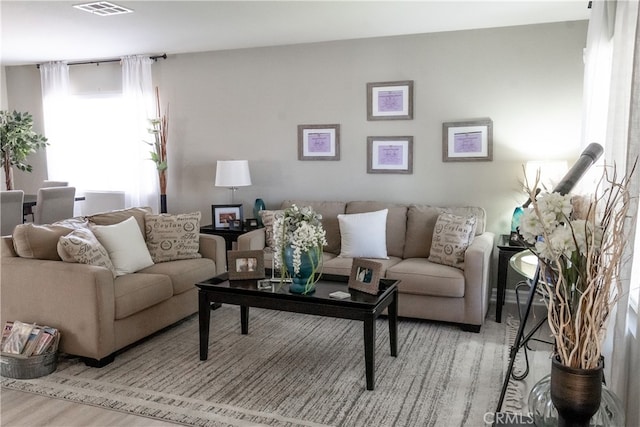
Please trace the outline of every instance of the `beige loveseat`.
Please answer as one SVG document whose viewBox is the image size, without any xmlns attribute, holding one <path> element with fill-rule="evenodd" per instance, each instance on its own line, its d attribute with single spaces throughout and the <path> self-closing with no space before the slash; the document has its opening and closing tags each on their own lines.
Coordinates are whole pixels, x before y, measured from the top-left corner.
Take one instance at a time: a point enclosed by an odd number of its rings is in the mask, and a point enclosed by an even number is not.
<svg viewBox="0 0 640 427">
<path fill-rule="evenodd" d="M 464 330 L 479 332 L 488 309 L 490 292 L 490 267 L 492 251 L 494 246 L 494 234 L 485 231 L 486 215 L 484 209 L 476 207 L 451 207 L 443 208 L 424 205 L 407 205 L 366 201 L 312 201 L 286 200 L 281 205 L 280 210 L 295 204 L 300 207 L 309 205 L 323 216 L 322 222 L 326 232 L 327 240 L 323 255 L 323 272 L 331 274 L 350 275 L 353 258 L 340 257 L 342 243 L 338 215 L 371 212 L 388 209 L 386 221 L 386 246 L 388 259 L 374 259 L 382 264 L 382 277 L 399 280 L 399 316 L 459 323 Z M 475 236 L 464 254 L 464 260 L 460 268 L 429 261 L 435 224 L 443 211 L 462 217 L 473 216 L 476 222 Z M 266 248 L 267 238 L 265 229 L 270 226 L 269 216 L 273 217 L 273 211 L 266 211 L 265 228 L 254 230 L 238 237 L 238 250 L 253 250 Z M 266 267 L 271 265 L 270 251 L 265 250 Z"/>
<path fill-rule="evenodd" d="M 196 283 L 226 271 L 225 243 L 222 237 L 210 235 L 199 235 L 199 258 L 159 262 L 134 273 L 116 276 L 106 267 L 63 261 L 55 255 L 57 238 L 47 238 L 47 228 L 53 229 L 57 227 L 47 226 L 43 228 L 29 228 L 29 239 L 14 232 L 15 240 L 21 240 L 19 251 L 27 251 L 32 258 L 18 256 L 12 236 L 2 237 L 1 258 L 1 322 L 17 320 L 59 328 L 62 334 L 60 351 L 82 357 L 89 366 L 101 366 L 113 360 L 115 352 L 196 312 L 198 307 Z M 91 224 L 105 225 L 121 223 L 133 216 L 145 237 L 145 218 L 151 212 L 146 208 L 132 208 L 87 217 Z M 198 229 L 191 223 L 190 230 L 196 232 L 193 241 L 198 242 Z M 33 258 L 34 254 L 42 259 Z"/>
</svg>

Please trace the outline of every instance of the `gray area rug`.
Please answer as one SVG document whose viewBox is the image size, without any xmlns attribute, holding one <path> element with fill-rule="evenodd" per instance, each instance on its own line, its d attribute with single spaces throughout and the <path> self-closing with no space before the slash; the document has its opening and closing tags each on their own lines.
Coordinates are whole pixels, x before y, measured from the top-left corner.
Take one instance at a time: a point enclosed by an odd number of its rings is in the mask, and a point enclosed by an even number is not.
<svg viewBox="0 0 640 427">
<path fill-rule="evenodd" d="M 362 322 L 256 309 L 251 309 L 249 335 L 240 335 L 240 311 L 238 307 L 226 305 L 212 312 L 209 360 L 199 361 L 198 319 L 195 315 L 119 354 L 113 363 L 101 369 L 87 367 L 75 358 L 62 358 L 55 373 L 33 380 L 3 379 L 1 386 L 187 425 L 213 426 L 484 426 L 485 413 L 495 411 L 507 365 L 512 328 L 488 319 L 479 334 L 464 332 L 454 325 L 404 319 L 399 320 L 398 358 L 390 357 L 387 319 L 382 317 L 377 322 L 375 391 L 366 391 Z"/>
</svg>

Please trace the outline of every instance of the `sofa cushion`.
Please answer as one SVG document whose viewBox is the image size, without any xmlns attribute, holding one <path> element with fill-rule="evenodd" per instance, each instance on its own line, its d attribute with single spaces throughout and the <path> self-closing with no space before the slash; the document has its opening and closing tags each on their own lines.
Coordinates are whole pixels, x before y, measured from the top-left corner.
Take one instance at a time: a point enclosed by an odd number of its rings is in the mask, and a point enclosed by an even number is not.
<svg viewBox="0 0 640 427">
<path fill-rule="evenodd" d="M 329 259 L 325 259 L 323 266 L 322 273 L 327 274 L 345 275 L 350 277 L 353 260 L 353 258 L 347 258 L 336 257 Z M 386 270 L 392 266 L 402 261 L 402 259 L 397 257 L 390 257 L 387 259 L 369 259 L 381 264 L 381 277 L 384 277 Z"/>
<path fill-rule="evenodd" d="M 101 243 L 107 250 L 116 270 L 118 276 L 135 272 L 153 264 L 152 260 L 144 240 L 142 233 L 140 232 L 135 218 L 129 216 L 129 218 L 117 224 L 100 226 L 96 225 L 91 226 L 91 229 Z"/>
<path fill-rule="evenodd" d="M 384 209 L 388 209 L 386 232 L 387 252 L 388 256 L 402 257 L 403 255 L 406 232 L 406 223 L 407 207 L 402 205 L 381 202 L 369 201 L 354 201 L 347 204 L 345 213 L 349 214 L 378 211 Z"/>
<path fill-rule="evenodd" d="M 131 208 L 101 213 L 89 216 L 87 218 L 92 225 L 111 225 L 119 223 L 131 217 L 134 217 L 140 229 L 142 235 L 145 236 L 145 215 L 152 212 L 150 207 L 135 207 Z"/>
<path fill-rule="evenodd" d="M 306 206 L 310 206 L 313 210 L 322 215 L 321 221 L 326 234 L 327 245 L 325 245 L 323 251 L 338 255 L 340 252 L 340 245 L 341 241 L 339 225 L 337 215 L 346 213 L 346 203 L 338 201 L 313 201 L 291 200 L 285 200 L 281 205 L 281 209 L 285 209 L 295 203 L 298 207 Z M 373 211 L 378 209 L 370 209 Z"/>
<path fill-rule="evenodd" d="M 418 295 L 459 298 L 465 297 L 465 281 L 464 272 L 460 269 L 444 265 L 433 263 L 424 258 L 412 258 L 405 259 L 387 269 L 386 278 L 402 281 L 398 285 L 399 292 Z"/>
<path fill-rule="evenodd" d="M 379 211 L 356 214 L 341 214 L 337 217 L 339 222 L 341 239 L 341 248 L 339 256 L 346 258 L 374 258 L 387 259 L 386 234 L 386 230 L 388 209 L 384 209 Z"/>
<path fill-rule="evenodd" d="M 155 264 L 140 271 L 139 273 L 160 274 L 164 275 L 170 278 L 174 295 L 182 293 L 195 287 L 195 284 L 216 276 L 216 266 L 213 260 L 206 258 L 201 258 L 197 259 L 180 260 Z"/>
<path fill-rule="evenodd" d="M 476 218 L 472 215 L 465 217 L 454 215 L 447 213 L 442 213 L 439 216 L 435 226 L 431 248 L 429 257 L 429 261 L 462 269 L 464 268 L 464 258 L 466 250 L 473 240 L 476 226 Z"/>
<path fill-rule="evenodd" d="M 201 258 L 199 251 L 199 235 L 201 212 L 195 212 L 191 213 L 174 215 L 168 214 L 145 214 L 146 244 L 152 259 L 154 263 L 166 262 L 175 260 Z"/>
<path fill-rule="evenodd" d="M 265 242 L 266 246 L 272 249 L 275 249 L 275 242 L 273 225 L 275 224 L 276 215 L 283 213 L 283 210 L 263 210 L 258 213 L 261 217 L 265 230 Z"/>
<path fill-rule="evenodd" d="M 407 233 L 404 251 L 404 258 L 428 258 L 433 237 L 433 233 L 438 217 L 444 210 L 438 207 L 413 205 L 408 208 L 407 217 Z"/>
<path fill-rule="evenodd" d="M 60 261 L 61 259 L 57 250 L 58 239 L 62 236 L 66 235 L 72 232 L 72 228 L 56 225 L 36 225 L 32 223 L 21 224 L 16 226 L 13 232 L 13 243 L 16 254 L 20 257 L 25 258 Z"/>
<path fill-rule="evenodd" d="M 169 276 L 158 274 L 151 274 L 135 273 L 120 276 L 114 279 L 115 315 L 116 320 L 125 318 L 170 298 L 173 296 L 173 290 Z"/>
<path fill-rule="evenodd" d="M 114 277 L 116 277 L 116 271 L 107 251 L 90 230 L 86 228 L 79 228 L 66 235 L 59 238 L 58 245 L 58 253 L 64 262 L 74 262 L 105 267 L 111 271 Z"/>
<path fill-rule="evenodd" d="M 57 221 L 50 225 L 55 225 L 62 226 L 73 229 L 89 229 L 89 224 L 88 220 L 84 217 L 75 217 L 71 218 L 65 219 Z"/>
</svg>

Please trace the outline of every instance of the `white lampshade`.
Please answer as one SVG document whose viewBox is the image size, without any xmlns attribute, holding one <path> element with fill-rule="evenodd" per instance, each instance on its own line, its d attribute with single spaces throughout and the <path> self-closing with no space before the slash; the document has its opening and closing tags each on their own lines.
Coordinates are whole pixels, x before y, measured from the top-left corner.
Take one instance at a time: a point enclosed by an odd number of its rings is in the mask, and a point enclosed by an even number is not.
<svg viewBox="0 0 640 427">
<path fill-rule="evenodd" d="M 247 160 L 229 160 L 225 161 L 217 161 L 217 165 L 215 181 L 215 186 L 220 187 L 226 187 L 235 188 L 243 186 L 249 186 L 252 184 L 250 174 L 248 162 Z"/>
</svg>

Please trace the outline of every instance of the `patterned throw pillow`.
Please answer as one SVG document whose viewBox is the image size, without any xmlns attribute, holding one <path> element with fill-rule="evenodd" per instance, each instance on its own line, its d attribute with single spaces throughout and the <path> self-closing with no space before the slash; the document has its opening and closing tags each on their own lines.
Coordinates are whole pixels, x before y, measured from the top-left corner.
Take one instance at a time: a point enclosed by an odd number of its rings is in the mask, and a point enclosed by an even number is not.
<svg viewBox="0 0 640 427">
<path fill-rule="evenodd" d="M 462 217 L 447 213 L 441 213 L 438 218 L 435 227 L 432 240 L 432 244 L 428 260 L 435 263 L 452 266 L 460 269 L 464 269 L 464 259 L 466 250 L 473 241 L 477 222 L 476 217 L 472 216 Z"/>
<path fill-rule="evenodd" d="M 109 269 L 114 277 L 116 277 L 116 271 L 107 251 L 90 230 L 86 228 L 79 228 L 65 236 L 60 237 L 58 243 L 58 252 L 63 261 L 68 262 L 75 262 L 85 264 L 105 267 Z"/>
<path fill-rule="evenodd" d="M 154 263 L 164 262 L 176 260 L 200 258 L 199 247 L 199 236 L 201 213 L 199 212 L 175 215 L 165 214 L 145 214 L 146 243 Z"/>
<path fill-rule="evenodd" d="M 276 215 L 284 212 L 281 210 L 263 210 L 258 213 L 262 219 L 265 229 L 265 240 L 266 246 L 275 251 L 275 243 L 273 225 L 274 224 Z"/>
</svg>

